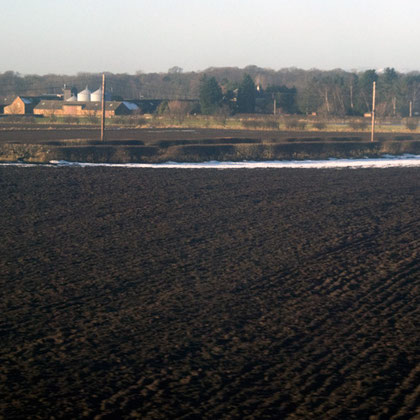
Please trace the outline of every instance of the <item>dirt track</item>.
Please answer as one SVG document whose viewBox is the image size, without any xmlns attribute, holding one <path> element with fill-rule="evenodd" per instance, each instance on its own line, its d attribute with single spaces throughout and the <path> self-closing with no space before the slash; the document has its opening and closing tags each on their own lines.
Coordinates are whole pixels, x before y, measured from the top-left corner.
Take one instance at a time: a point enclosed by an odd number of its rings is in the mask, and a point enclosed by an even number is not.
<svg viewBox="0 0 420 420">
<path fill-rule="evenodd" d="M 0 173 L 0 280 L 2 295 L 0 302 L 0 418 L 119 418 L 128 416 L 146 418 L 324 418 L 328 419 L 409 418 L 419 415 L 420 397 L 418 385 L 420 377 L 419 342 L 420 243 L 418 169 L 357 170 L 237 170 L 233 171 L 139 170 L 96 168 L 1 168 Z"/>
</svg>

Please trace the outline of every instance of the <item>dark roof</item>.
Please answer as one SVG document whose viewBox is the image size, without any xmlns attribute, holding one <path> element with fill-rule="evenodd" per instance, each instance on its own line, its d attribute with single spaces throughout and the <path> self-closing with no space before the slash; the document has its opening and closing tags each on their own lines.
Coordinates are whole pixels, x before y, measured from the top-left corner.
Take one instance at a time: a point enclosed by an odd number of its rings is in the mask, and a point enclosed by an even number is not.
<svg viewBox="0 0 420 420">
<path fill-rule="evenodd" d="M 35 97 L 38 98 L 40 100 L 63 100 L 63 95 L 61 94 L 46 94 Z"/>
<path fill-rule="evenodd" d="M 35 105 L 37 102 L 38 101 L 37 98 L 35 98 L 28 96 L 18 96 L 18 97 L 14 99 L 20 98 L 26 105 Z"/>
<path fill-rule="evenodd" d="M 62 109 L 63 106 L 82 106 L 82 109 L 91 110 L 101 110 L 102 106 L 101 102 L 85 102 L 53 100 L 42 100 L 36 105 L 35 109 L 44 109 L 46 110 Z M 112 110 L 116 109 L 120 106 L 126 106 L 120 101 L 106 101 L 105 104 L 105 110 Z"/>
<path fill-rule="evenodd" d="M 120 101 L 105 101 L 105 109 L 108 110 L 112 110 L 117 109 L 120 105 L 126 106 Z M 101 110 L 102 106 L 101 102 L 87 102 L 85 107 L 84 108 L 84 109 L 91 110 Z M 77 103 L 78 102 L 74 103 L 77 104 Z"/>
<path fill-rule="evenodd" d="M 62 100 L 62 95 L 60 94 L 44 94 L 42 95 L 33 96 L 29 95 L 20 95 L 16 96 L 18 97 L 30 100 L 30 101 L 35 102 L 42 100 Z"/>
<path fill-rule="evenodd" d="M 65 102 L 57 100 L 41 100 L 35 107 L 35 109 L 61 109 L 63 105 Z"/>
</svg>

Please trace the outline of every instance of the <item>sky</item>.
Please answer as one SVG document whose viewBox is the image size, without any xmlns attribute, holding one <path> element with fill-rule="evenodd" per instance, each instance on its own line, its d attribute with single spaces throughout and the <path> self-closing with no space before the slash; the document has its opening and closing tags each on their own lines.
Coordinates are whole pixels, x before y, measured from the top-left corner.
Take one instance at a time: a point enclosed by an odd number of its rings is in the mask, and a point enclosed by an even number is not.
<svg viewBox="0 0 420 420">
<path fill-rule="evenodd" d="M 11 70 L 24 74 L 75 74 L 81 72 L 137 73 L 164 72 L 175 65 L 187 71 L 199 71 L 211 67 L 243 67 L 251 65 L 278 70 L 286 67 L 357 70 L 392 67 L 400 71 L 420 70 L 419 42 L 420 38 L 420 1 L 414 0 L 171 0 L 0 0 L 0 72 Z"/>
</svg>

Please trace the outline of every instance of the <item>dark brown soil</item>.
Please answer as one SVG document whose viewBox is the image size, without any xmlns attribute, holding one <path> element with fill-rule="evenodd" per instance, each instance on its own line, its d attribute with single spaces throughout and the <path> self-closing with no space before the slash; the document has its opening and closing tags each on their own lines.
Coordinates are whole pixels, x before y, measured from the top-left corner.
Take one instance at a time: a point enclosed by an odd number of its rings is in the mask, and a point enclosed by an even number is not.
<svg viewBox="0 0 420 420">
<path fill-rule="evenodd" d="M 349 170 L 160 170 L 100 168 L 32 168 L 0 167 L 0 314 L 0 418 L 118 418 L 249 419 L 253 418 L 406 419 L 420 415 L 419 304 L 420 279 L 419 169 Z"/>
<path fill-rule="evenodd" d="M 0 161 L 48 162 L 52 160 L 61 160 L 85 162 L 128 163 L 137 162 L 152 163 L 172 161 L 183 162 L 199 162 L 213 160 L 232 161 L 255 160 L 291 160 L 341 158 L 379 157 L 385 154 L 420 154 L 420 134 L 410 133 L 378 133 L 372 143 L 369 133 L 273 131 L 201 129 L 122 129 L 114 128 L 107 130 L 105 143 L 100 141 L 100 132 L 96 129 L 71 128 L 57 127 L 53 129 L 0 129 Z"/>
<path fill-rule="evenodd" d="M 140 141 L 145 145 L 171 145 L 202 142 L 206 140 L 223 140 L 230 144 L 232 139 L 236 140 L 241 139 L 253 143 L 268 142 L 277 143 L 314 142 L 370 142 L 370 133 L 341 132 L 279 131 L 235 130 L 205 129 L 119 129 L 111 127 L 106 133 L 107 142 L 119 141 L 123 145 L 125 141 L 134 140 Z M 100 140 L 100 130 L 92 128 L 75 128 L 70 126 L 66 128 L 36 129 L 0 129 L 0 144 L 9 143 L 41 144 L 59 140 L 72 139 Z M 420 134 L 388 133 L 379 133 L 376 137 L 378 141 L 411 141 L 420 140 Z"/>
</svg>

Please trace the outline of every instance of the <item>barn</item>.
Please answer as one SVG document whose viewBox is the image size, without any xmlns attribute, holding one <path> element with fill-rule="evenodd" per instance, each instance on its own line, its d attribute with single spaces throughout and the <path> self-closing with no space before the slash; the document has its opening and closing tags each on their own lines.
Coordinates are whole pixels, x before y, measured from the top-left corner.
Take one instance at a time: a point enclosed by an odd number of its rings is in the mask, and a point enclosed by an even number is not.
<svg viewBox="0 0 420 420">
<path fill-rule="evenodd" d="M 17 96 L 12 103 L 4 107 L 4 114 L 15 115 L 19 114 L 20 115 L 28 114 L 32 114 L 35 106 L 38 104 L 39 100 L 38 98 L 19 96 Z"/>
<path fill-rule="evenodd" d="M 40 115 L 49 116 L 53 115 L 58 116 L 64 116 L 68 115 L 75 116 L 101 116 L 102 109 L 101 106 L 101 102 L 90 102 L 68 101 L 56 101 L 44 100 L 46 101 L 41 101 L 34 107 L 33 112 L 36 115 Z M 109 118 L 118 115 L 126 115 L 131 114 L 133 110 L 131 108 L 128 104 L 122 101 L 109 101 L 105 103 L 105 117 Z"/>
</svg>

